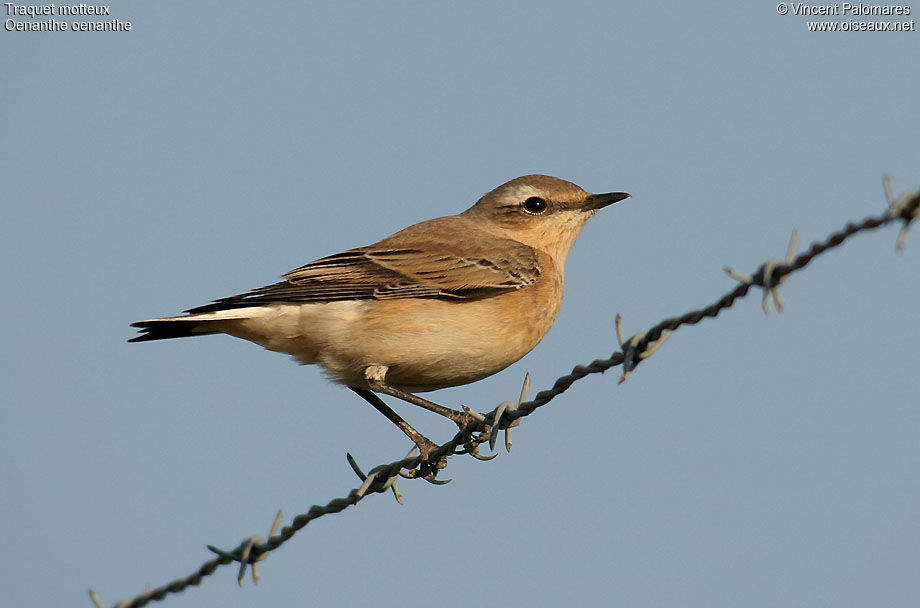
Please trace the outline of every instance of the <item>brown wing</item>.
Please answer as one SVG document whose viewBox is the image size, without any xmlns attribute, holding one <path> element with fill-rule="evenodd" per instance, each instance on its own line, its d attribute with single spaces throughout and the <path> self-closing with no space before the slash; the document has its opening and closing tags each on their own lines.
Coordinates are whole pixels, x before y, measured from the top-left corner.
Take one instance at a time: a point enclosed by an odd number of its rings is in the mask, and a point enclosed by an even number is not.
<svg viewBox="0 0 920 608">
<path fill-rule="evenodd" d="M 494 237 L 488 241 L 491 246 L 483 253 L 482 242 L 424 242 L 424 246 L 404 247 L 384 247 L 390 239 L 369 247 L 351 250 L 314 261 L 284 275 L 285 281 L 253 290 L 247 293 L 218 300 L 213 303 L 186 311 L 197 313 L 268 304 L 326 302 L 349 300 L 407 298 L 477 299 L 524 287 L 536 281 L 541 271 L 536 251 L 523 244 Z"/>
</svg>

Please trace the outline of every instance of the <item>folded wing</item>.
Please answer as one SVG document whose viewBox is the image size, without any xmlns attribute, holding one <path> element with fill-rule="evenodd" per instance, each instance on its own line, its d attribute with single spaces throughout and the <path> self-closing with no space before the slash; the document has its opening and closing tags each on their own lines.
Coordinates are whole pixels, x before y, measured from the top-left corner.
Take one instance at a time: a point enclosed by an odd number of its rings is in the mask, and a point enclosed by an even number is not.
<svg viewBox="0 0 920 608">
<path fill-rule="evenodd" d="M 410 298 L 477 299 L 525 287 L 539 279 L 541 269 L 536 252 L 528 246 L 512 241 L 501 239 L 484 253 L 480 245 L 476 254 L 462 243 L 436 243 L 429 247 L 387 247 L 379 245 L 350 250 L 311 262 L 284 275 L 284 281 L 255 289 L 247 293 L 220 299 L 210 304 L 186 311 L 193 314 L 278 303 L 315 303 L 348 300 Z"/>
</svg>

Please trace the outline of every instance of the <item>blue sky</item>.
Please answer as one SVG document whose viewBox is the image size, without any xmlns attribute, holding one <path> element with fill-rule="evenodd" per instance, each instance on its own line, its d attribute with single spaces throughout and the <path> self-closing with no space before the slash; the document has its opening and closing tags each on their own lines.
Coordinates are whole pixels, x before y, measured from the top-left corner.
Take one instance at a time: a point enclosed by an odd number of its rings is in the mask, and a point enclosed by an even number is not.
<svg viewBox="0 0 920 608">
<path fill-rule="evenodd" d="M 402 457 L 408 443 L 381 415 L 312 369 L 228 336 L 128 345 L 131 321 L 170 314 L 263 284 L 312 259 L 375 241 L 411 223 L 461 211 L 498 184 L 522 174 L 548 172 L 596 192 L 623 190 L 634 196 L 590 219 L 567 263 L 566 301 L 554 328 L 531 355 L 480 383 L 430 394 L 437 401 L 486 411 L 517 394 L 528 370 L 536 392 L 572 368 L 617 350 L 614 315 L 621 312 L 629 334 L 714 300 L 733 286 L 722 266 L 751 272 L 766 259 L 783 256 L 791 229 L 799 228 L 803 248 L 850 221 L 884 210 L 881 175 L 891 173 L 897 191 L 918 188 L 917 32 L 808 32 L 805 17 L 778 14 L 776 3 L 713 2 L 619 6 L 609 3 L 320 4 L 162 1 L 112 4 L 110 17 L 132 22 L 131 32 L 1 32 L 3 143 L 0 147 L 5 283 L 0 422 L 0 515 L 6 538 L 0 575 L 9 605 L 80 605 L 92 585 L 108 605 L 191 572 L 209 557 L 205 544 L 232 547 L 247 535 L 265 534 L 278 507 L 289 518 L 358 485 L 343 456 L 350 451 L 365 468 Z M 171 607 L 383 604 L 459 606 L 486 599 L 513 606 L 606 602 L 626 606 L 916 606 L 920 553 L 917 379 L 920 235 L 896 256 L 894 227 L 855 238 L 788 280 L 785 312 L 764 317 L 756 293 L 716 320 L 680 330 L 621 387 L 617 371 L 587 378 L 517 428 L 514 450 L 488 463 L 452 458 L 446 487 L 403 481 L 404 507 L 383 494 L 311 525 L 262 564 L 262 583 L 237 588 L 232 567 L 166 602 Z M 418 409 L 395 407 L 436 441 L 453 435 L 450 426 Z"/>
</svg>

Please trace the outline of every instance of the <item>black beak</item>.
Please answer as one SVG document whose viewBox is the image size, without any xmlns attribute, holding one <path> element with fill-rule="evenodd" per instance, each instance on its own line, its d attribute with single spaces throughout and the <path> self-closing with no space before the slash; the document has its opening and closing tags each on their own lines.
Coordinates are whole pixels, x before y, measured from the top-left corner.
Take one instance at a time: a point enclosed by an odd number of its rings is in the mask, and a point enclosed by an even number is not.
<svg viewBox="0 0 920 608">
<path fill-rule="evenodd" d="M 611 192 L 613 193 L 593 194 L 589 195 L 581 207 L 582 211 L 595 211 L 612 204 L 632 196 L 630 194 L 623 192 Z"/>
</svg>

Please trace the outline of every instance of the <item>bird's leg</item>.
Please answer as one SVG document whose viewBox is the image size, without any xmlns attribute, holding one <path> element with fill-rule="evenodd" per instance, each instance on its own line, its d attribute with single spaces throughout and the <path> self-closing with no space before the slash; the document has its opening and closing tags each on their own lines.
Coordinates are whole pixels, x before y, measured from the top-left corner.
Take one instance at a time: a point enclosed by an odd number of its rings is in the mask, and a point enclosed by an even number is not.
<svg viewBox="0 0 920 608">
<path fill-rule="evenodd" d="M 438 446 L 423 436 L 390 408 L 374 393 L 365 389 L 351 388 L 369 402 L 395 424 L 414 441 L 421 451 L 423 458 L 427 459 L 427 453 Z M 446 415 L 452 420 L 465 432 L 469 423 L 478 418 L 466 412 L 459 412 L 431 402 L 410 393 L 404 392 L 384 384 L 369 382 L 375 389 L 438 413 L 444 410 L 458 416 Z M 487 428 L 476 437 L 470 433 L 464 446 L 466 451 L 460 453 L 468 453 L 478 460 L 488 461 L 496 456 L 481 456 L 478 447 L 480 443 L 487 442 L 493 429 Z M 440 409 L 430 409 L 429 405 Z"/>
<path fill-rule="evenodd" d="M 428 453 L 429 453 L 438 447 L 435 443 L 428 439 L 414 428 L 394 411 L 378 396 L 370 390 L 361 388 L 349 387 L 397 426 L 401 430 L 418 446 L 423 458 L 427 458 Z"/>
<path fill-rule="evenodd" d="M 371 390 L 389 395 L 441 415 L 456 423 L 461 430 L 465 431 L 469 425 L 476 420 L 472 415 L 466 412 L 458 411 L 438 404 L 413 394 L 396 388 L 386 383 L 384 378 L 387 370 L 386 366 L 375 365 L 368 367 L 365 371 L 365 378 Z"/>
<path fill-rule="evenodd" d="M 446 483 L 451 480 L 439 481 L 435 479 L 439 471 L 447 466 L 447 456 L 442 456 L 434 462 L 430 462 L 430 454 L 440 446 L 417 431 L 379 397 L 365 388 L 357 388 L 350 386 L 349 388 L 360 395 L 362 399 L 373 405 L 376 410 L 385 416 L 413 441 L 422 457 L 422 465 L 408 477 L 421 477 L 427 481 L 437 485 Z"/>
<path fill-rule="evenodd" d="M 451 480 L 439 481 L 435 479 L 439 471 L 447 466 L 447 456 L 443 456 L 434 462 L 430 462 L 430 454 L 440 446 L 417 431 L 379 397 L 368 389 L 349 386 L 349 388 L 360 395 L 362 399 L 373 405 L 376 410 L 385 416 L 413 441 L 418 448 L 423 463 L 417 471 L 407 477 L 420 477 L 436 485 L 444 484 Z"/>
<path fill-rule="evenodd" d="M 386 383 L 385 377 L 388 367 L 380 365 L 373 365 L 365 368 L 365 378 L 371 390 L 390 395 L 443 416 L 454 422 L 467 437 L 464 447 L 468 453 L 480 460 L 489 460 L 493 457 L 484 457 L 479 454 L 478 445 L 483 442 L 488 440 L 491 429 L 487 428 L 475 438 L 468 428 L 482 417 L 475 417 L 470 411 L 457 411 L 438 404 L 408 392 L 396 388 Z M 379 405 L 363 393 L 358 393 L 367 400 L 392 421 L 411 438 L 415 441 L 423 455 L 423 459 L 427 457 L 425 449 L 419 439 L 430 442 L 414 429 L 372 393 Z M 439 469 L 443 466 L 439 461 Z M 384 411 L 380 406 L 389 411 Z"/>
</svg>

